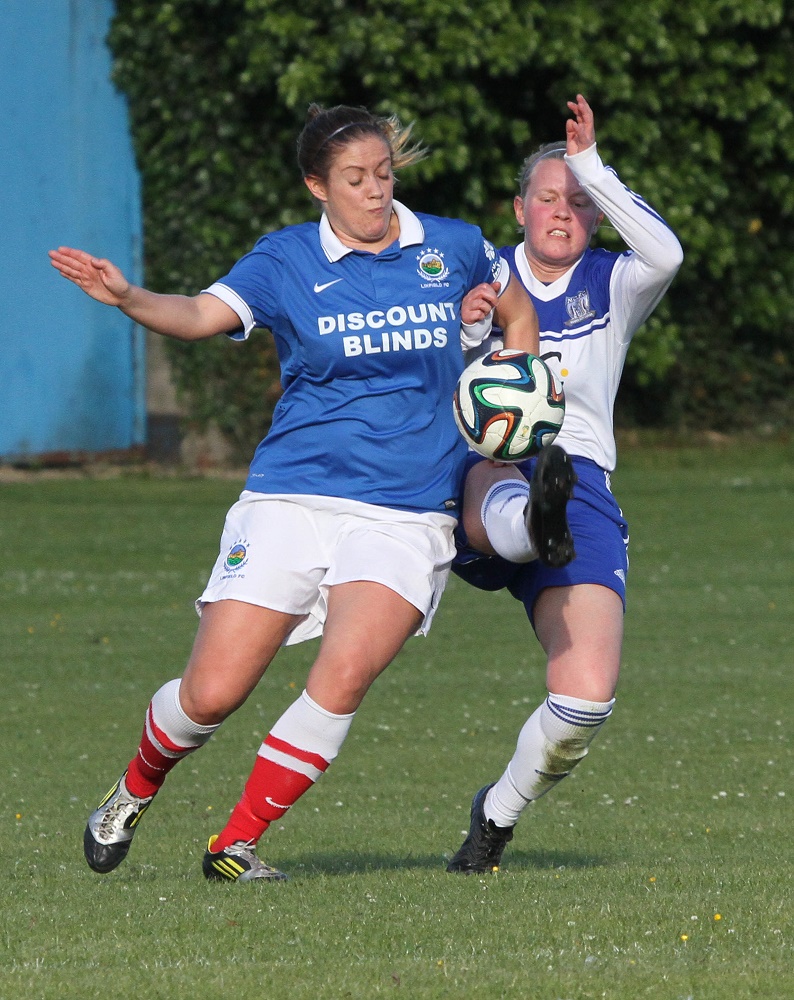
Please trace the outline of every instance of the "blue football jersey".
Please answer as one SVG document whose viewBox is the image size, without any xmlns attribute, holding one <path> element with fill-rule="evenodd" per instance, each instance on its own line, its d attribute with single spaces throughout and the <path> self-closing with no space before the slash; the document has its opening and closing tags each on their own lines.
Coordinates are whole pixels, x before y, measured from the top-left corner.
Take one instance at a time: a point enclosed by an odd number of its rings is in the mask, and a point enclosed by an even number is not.
<svg viewBox="0 0 794 1000">
<path fill-rule="evenodd" d="M 455 513 L 466 449 L 452 416 L 452 393 L 464 365 L 459 307 L 466 292 L 482 281 L 509 280 L 507 266 L 475 225 L 412 212 L 395 201 L 401 231 L 399 240 L 377 254 L 349 249 L 337 239 L 326 220 L 292 226 L 266 236 L 221 279 L 206 290 L 224 300 L 240 315 L 243 339 L 255 326 L 272 330 L 280 362 L 283 393 L 275 408 L 271 427 L 252 459 L 246 488 L 258 492 L 331 495 L 399 509 Z"/>
</svg>

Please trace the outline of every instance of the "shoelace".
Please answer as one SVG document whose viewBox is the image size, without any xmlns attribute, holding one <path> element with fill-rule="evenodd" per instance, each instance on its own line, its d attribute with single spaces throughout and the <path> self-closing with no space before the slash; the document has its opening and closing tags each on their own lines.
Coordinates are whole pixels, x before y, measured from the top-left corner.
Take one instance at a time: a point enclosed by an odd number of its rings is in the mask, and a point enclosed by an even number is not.
<svg viewBox="0 0 794 1000">
<path fill-rule="evenodd" d="M 256 843 L 252 840 L 234 840 L 236 841 L 223 849 L 231 854 L 253 854 L 256 849 Z"/>
<path fill-rule="evenodd" d="M 278 874 L 276 869 L 264 862 L 256 853 L 256 844 L 252 839 L 247 842 L 235 842 L 224 849 L 221 853 L 225 853 L 244 860 L 251 867 L 248 869 L 254 872 L 258 871 Z"/>
<path fill-rule="evenodd" d="M 106 837 L 112 835 L 116 832 L 116 824 L 120 821 L 122 826 L 127 817 L 129 811 L 136 810 L 142 804 L 142 800 L 126 797 L 121 793 L 112 804 L 107 809 L 102 818 L 98 828 L 98 833 Z"/>
<path fill-rule="evenodd" d="M 252 861 L 256 863 L 262 863 L 255 852 L 256 848 L 256 843 L 252 840 L 245 842 L 235 842 L 225 848 L 225 852 L 237 857 L 242 857 L 248 861 Z"/>
</svg>

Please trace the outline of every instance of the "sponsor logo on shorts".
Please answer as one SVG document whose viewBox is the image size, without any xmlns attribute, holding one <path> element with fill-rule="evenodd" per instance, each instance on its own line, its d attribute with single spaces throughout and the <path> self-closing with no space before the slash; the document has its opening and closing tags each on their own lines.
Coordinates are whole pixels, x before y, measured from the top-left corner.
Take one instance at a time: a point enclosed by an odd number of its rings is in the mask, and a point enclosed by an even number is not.
<svg viewBox="0 0 794 1000">
<path fill-rule="evenodd" d="M 621 582 L 625 587 L 626 579 L 625 573 L 623 569 L 614 569 L 614 575 L 620 579 Z"/>
<path fill-rule="evenodd" d="M 225 569 L 229 571 L 237 571 L 244 567 L 248 560 L 248 544 L 246 540 L 237 540 L 230 548 L 225 559 L 224 564 Z"/>
</svg>

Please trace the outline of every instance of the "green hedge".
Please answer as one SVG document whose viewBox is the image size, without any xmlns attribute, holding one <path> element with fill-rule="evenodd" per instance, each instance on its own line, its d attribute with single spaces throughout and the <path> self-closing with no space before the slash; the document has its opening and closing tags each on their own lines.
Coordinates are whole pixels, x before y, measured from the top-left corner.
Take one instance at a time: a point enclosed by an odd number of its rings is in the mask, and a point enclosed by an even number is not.
<svg viewBox="0 0 794 1000">
<path fill-rule="evenodd" d="M 794 324 L 794 145 L 791 141 L 794 101 L 794 6 L 779 0 L 573 0 L 564 4 L 526 0 L 421 0 L 304 0 L 299 6 L 282 0 L 119 0 L 110 36 L 117 82 L 129 97 L 136 148 L 144 184 L 147 284 L 154 289 L 194 293 L 222 274 L 263 233 L 315 215 L 295 164 L 295 142 L 309 102 L 361 104 L 417 122 L 416 133 L 434 152 L 400 179 L 400 191 L 411 207 L 476 221 L 497 244 L 518 239 L 511 205 L 519 163 L 538 143 L 563 137 L 567 98 L 582 91 L 594 107 L 601 155 L 672 224 L 685 246 L 685 263 L 665 300 L 633 344 L 620 398 L 620 418 L 639 424 L 732 431 L 748 425 L 789 426 Z M 243 453 L 262 435 L 279 388 L 272 339 L 263 333 L 243 348 L 221 338 L 205 344 L 171 347 L 176 376 L 197 425 L 213 419 Z M 619 239 L 602 228 L 603 245 L 619 247 Z"/>
</svg>

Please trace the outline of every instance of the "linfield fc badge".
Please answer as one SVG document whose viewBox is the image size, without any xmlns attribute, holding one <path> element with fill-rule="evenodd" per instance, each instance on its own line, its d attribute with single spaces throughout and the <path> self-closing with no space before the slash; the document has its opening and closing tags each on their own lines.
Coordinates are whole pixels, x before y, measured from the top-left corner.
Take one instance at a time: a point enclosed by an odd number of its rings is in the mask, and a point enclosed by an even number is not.
<svg viewBox="0 0 794 1000">
<path fill-rule="evenodd" d="M 565 302 L 565 307 L 568 314 L 569 318 L 564 325 L 569 328 L 596 316 L 596 312 L 591 307 L 588 290 L 586 288 L 572 296 L 566 297 Z"/>
<path fill-rule="evenodd" d="M 248 544 L 246 540 L 237 540 L 230 548 L 224 562 L 224 568 L 228 571 L 236 571 L 242 569 L 246 564 L 248 560 Z"/>
<path fill-rule="evenodd" d="M 417 274 L 427 282 L 438 284 L 446 280 L 450 272 L 444 261 L 444 254 L 436 248 L 425 248 L 416 257 L 418 264 Z"/>
</svg>

